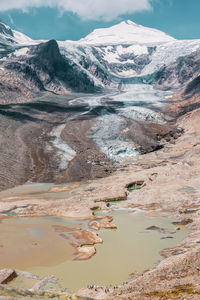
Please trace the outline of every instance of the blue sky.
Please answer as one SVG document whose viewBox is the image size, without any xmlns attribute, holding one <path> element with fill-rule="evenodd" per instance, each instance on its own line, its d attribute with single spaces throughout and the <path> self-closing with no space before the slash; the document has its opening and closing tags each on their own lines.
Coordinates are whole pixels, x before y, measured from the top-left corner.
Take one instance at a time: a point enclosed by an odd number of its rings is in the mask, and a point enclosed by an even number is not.
<svg viewBox="0 0 200 300">
<path fill-rule="evenodd" d="M 94 28 L 107 27 L 118 23 L 121 21 L 129 19 L 144 26 L 153 27 L 162 30 L 178 39 L 191 39 L 200 38 L 200 0 L 118 0 L 118 2 L 111 0 L 45 0 L 46 5 L 44 8 L 44 0 L 1 0 L 0 5 L 0 18 L 13 28 L 24 33 L 34 39 L 38 39 L 77 40 L 91 32 Z"/>
</svg>

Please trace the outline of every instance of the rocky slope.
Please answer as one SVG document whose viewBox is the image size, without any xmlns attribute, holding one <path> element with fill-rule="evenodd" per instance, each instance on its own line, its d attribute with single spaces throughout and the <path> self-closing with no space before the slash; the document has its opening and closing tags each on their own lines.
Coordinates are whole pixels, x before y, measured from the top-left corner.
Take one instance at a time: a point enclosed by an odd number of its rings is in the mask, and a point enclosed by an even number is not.
<svg viewBox="0 0 200 300">
<path fill-rule="evenodd" d="M 95 86 L 93 79 L 84 72 L 79 69 L 76 64 L 60 54 L 57 42 L 52 40 L 53 41 L 46 42 L 36 45 L 23 48 L 17 50 L 7 58 L 5 60 L 1 65 L 0 73 L 1 75 L 0 81 L 1 99 L 1 103 L 21 102 L 29 100 L 34 97 L 39 93 L 44 93 L 49 92 L 55 94 L 65 94 L 71 91 L 86 92 L 96 92 L 100 90 L 100 86 Z"/>
<path fill-rule="evenodd" d="M 0 37 L 1 47 L 6 44 L 14 47 L 19 44 L 26 44 L 31 43 L 34 41 L 22 33 L 17 31 L 13 30 L 8 26 L 1 20 L 0 21 Z"/>
<path fill-rule="evenodd" d="M 175 62 L 167 66 L 165 66 L 158 71 L 156 75 L 156 80 L 157 82 L 156 87 L 164 89 L 168 89 L 180 88 L 187 84 L 190 81 L 196 77 L 200 74 L 200 49 L 198 49 L 198 50 L 188 55 L 179 57 Z M 196 79 L 186 88 L 185 93 L 188 94 L 194 93 L 198 92 L 198 83 L 199 83 L 198 79 Z"/>
<path fill-rule="evenodd" d="M 199 95 L 200 91 L 200 76 L 197 76 L 188 83 L 184 91 L 184 95 L 188 97 L 194 96 L 195 95 Z M 193 75 L 192 77 L 194 77 Z"/>
</svg>

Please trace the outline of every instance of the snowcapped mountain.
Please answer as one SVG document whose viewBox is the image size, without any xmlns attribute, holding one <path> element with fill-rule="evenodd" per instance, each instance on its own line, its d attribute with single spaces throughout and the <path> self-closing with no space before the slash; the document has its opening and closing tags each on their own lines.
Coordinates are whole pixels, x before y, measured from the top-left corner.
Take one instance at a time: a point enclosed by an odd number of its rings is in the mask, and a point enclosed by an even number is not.
<svg viewBox="0 0 200 300">
<path fill-rule="evenodd" d="M 113 26 L 109 28 L 97 29 L 95 30 L 84 38 L 80 40 L 80 43 L 94 45 L 98 45 L 127 44 L 131 44 L 135 43 L 144 44 L 160 43 L 174 41 L 174 38 L 159 30 L 142 26 L 135 23 L 129 20 L 128 21 L 124 21 L 119 24 Z"/>
<path fill-rule="evenodd" d="M 177 40 L 163 32 L 159 30 L 142 26 L 130 21 L 125 21 L 109 28 L 97 29 L 84 38 L 76 42 L 67 41 L 65 42 L 59 42 L 59 44 L 61 51 L 77 64 L 87 69 L 90 73 L 96 68 L 100 69 L 111 76 L 120 79 L 133 78 L 150 75 L 156 72 L 164 66 L 175 62 L 179 57 L 188 55 L 197 50 L 200 46 L 200 40 Z"/>
<path fill-rule="evenodd" d="M 17 49 L 24 47 L 25 45 L 29 45 L 37 43 L 36 42 L 32 40 L 32 39 L 20 32 L 13 30 L 7 25 L 2 21 L 0 19 L 0 59 L 4 57 L 6 57 Z"/>
<path fill-rule="evenodd" d="M 2 21 L 0 19 L 0 42 L 6 44 L 19 44 L 21 45 L 33 43 L 33 40 L 27 36 L 22 33 L 19 32 L 11 29 L 11 28 Z"/>
<path fill-rule="evenodd" d="M 90 34 L 84 38 L 76 42 L 68 41 L 35 41 L 31 39 L 23 34 L 12 29 L 1 21 L 0 23 L 0 91 L 4 100 L 8 90 L 13 101 L 17 98 L 22 99 L 26 98 L 27 96 L 34 97 L 34 92 L 43 92 L 47 91 L 60 94 L 72 91 L 91 92 L 95 92 L 107 88 L 115 88 L 125 83 L 145 83 L 158 84 L 160 88 L 168 89 L 173 86 L 177 88 L 193 79 L 193 73 L 197 76 L 200 74 L 200 62 L 195 59 L 196 53 L 200 47 L 200 40 L 177 40 L 161 31 L 136 24 L 130 21 L 126 21 L 109 28 L 95 30 Z M 190 76 L 183 76 L 184 72 Z M 23 90 L 24 97 L 20 96 Z M 180 61 L 179 57 L 183 57 Z"/>
</svg>

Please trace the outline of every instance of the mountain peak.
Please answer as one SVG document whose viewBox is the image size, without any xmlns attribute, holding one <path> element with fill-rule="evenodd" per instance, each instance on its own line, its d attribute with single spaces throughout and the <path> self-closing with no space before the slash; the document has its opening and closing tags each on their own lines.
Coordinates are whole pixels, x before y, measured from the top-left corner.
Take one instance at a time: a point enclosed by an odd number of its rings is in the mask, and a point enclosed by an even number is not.
<svg viewBox="0 0 200 300">
<path fill-rule="evenodd" d="M 174 38 L 159 30 L 142 26 L 133 22 L 129 20 L 125 20 L 118 24 L 108 28 L 103 28 L 95 30 L 84 38 L 80 40 L 81 43 L 99 45 L 108 44 L 106 45 L 119 44 L 131 44 L 135 43 L 142 44 L 153 44 L 167 42 L 175 40 Z"/>
<path fill-rule="evenodd" d="M 13 37 L 13 33 L 10 27 L 0 19 L 0 34 L 8 35 L 9 36 Z"/>
<path fill-rule="evenodd" d="M 122 21 L 120 24 L 133 25 L 137 25 L 137 24 L 130 20 L 124 20 L 126 21 Z"/>
<path fill-rule="evenodd" d="M 0 19 L 0 42 L 4 44 L 29 44 L 33 41 L 31 39 L 22 33 L 19 32 L 11 29 L 5 22 Z"/>
</svg>

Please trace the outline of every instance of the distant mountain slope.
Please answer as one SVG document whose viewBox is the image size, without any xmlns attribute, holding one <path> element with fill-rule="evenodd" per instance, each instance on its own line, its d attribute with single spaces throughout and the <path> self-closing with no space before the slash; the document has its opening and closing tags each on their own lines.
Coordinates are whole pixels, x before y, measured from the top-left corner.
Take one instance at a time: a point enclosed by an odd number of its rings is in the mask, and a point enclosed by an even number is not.
<svg viewBox="0 0 200 300">
<path fill-rule="evenodd" d="M 55 94 L 65 94 L 71 91 L 80 92 L 86 92 L 90 93 L 99 91 L 101 87 L 96 85 L 91 77 L 87 73 L 83 71 L 72 61 L 61 55 L 57 42 L 53 40 L 36 45 L 34 45 L 17 50 L 11 54 L 9 58 L 4 61 L 3 66 L 0 71 L 0 98 L 2 102 L 13 102 L 17 99 L 22 101 L 26 98 L 28 99 L 34 97 L 37 93 L 44 92 L 51 92 Z"/>
<path fill-rule="evenodd" d="M 158 71 L 156 76 L 157 78 L 157 82 L 156 87 L 168 90 L 181 87 L 183 86 L 194 78 L 195 78 L 200 75 L 200 49 L 198 49 L 198 50 L 188 55 L 178 57 L 176 61 L 169 65 L 165 66 Z M 199 80 L 194 80 L 194 82 L 189 85 L 186 91 L 186 93 L 190 93 L 194 88 L 198 90 L 198 86 Z"/>
<path fill-rule="evenodd" d="M 199 75 L 190 82 L 189 83 L 186 87 L 185 92 L 184 90 L 184 95 L 192 97 L 190 96 L 192 96 L 196 94 L 198 94 L 199 96 L 200 92 L 200 75 Z"/>
<path fill-rule="evenodd" d="M 34 41 L 27 36 L 20 32 L 13 30 L 7 25 L 2 21 L 0 19 L 0 41 L 1 43 L 14 44 L 29 44 L 33 42 Z"/>
</svg>

